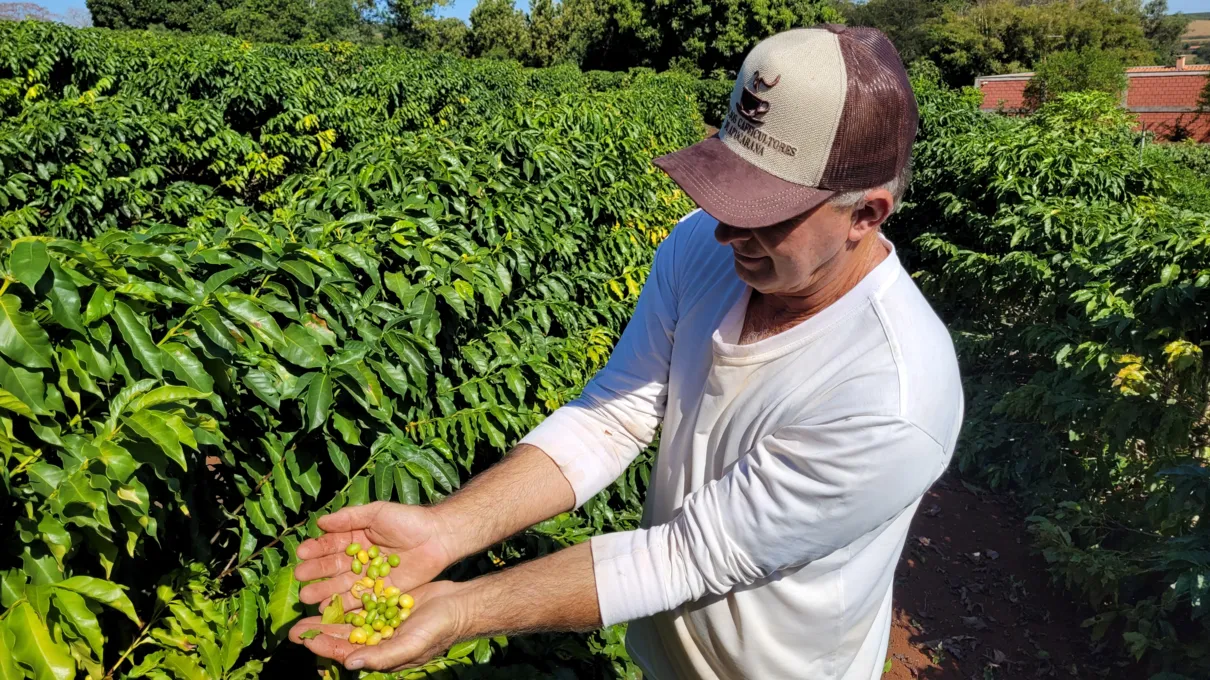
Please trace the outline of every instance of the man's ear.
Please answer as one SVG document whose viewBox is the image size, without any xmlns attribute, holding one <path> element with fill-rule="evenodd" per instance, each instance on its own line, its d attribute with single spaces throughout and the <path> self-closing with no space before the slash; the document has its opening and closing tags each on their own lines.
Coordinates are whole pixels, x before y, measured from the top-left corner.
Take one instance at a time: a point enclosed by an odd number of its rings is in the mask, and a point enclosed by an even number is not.
<svg viewBox="0 0 1210 680">
<path fill-rule="evenodd" d="M 851 240 L 860 240 L 872 231 L 877 231 L 890 216 L 894 210 L 895 200 L 892 194 L 884 188 L 877 188 L 867 192 L 863 201 L 853 209 L 850 236 Z"/>
</svg>

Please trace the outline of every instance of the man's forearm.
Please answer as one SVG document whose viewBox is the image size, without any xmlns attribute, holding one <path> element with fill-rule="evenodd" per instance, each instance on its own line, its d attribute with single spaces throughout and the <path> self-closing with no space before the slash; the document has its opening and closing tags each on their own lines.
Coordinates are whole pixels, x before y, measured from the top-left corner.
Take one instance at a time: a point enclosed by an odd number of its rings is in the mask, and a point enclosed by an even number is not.
<svg viewBox="0 0 1210 680">
<path fill-rule="evenodd" d="M 538 559 L 529 561 L 512 568 L 467 582 L 456 596 L 459 601 L 459 639 L 470 639 L 502 634 L 517 634 L 552 631 L 590 631 L 601 626 L 591 547 L 587 541 Z"/>
<path fill-rule="evenodd" d="M 541 450 L 533 446 L 521 444 L 496 465 L 473 478 L 459 491 L 433 508 L 443 529 L 443 541 L 454 559 L 460 559 L 494 544 L 532 525 L 574 508 L 575 498 L 572 488 L 555 462 Z"/>
</svg>

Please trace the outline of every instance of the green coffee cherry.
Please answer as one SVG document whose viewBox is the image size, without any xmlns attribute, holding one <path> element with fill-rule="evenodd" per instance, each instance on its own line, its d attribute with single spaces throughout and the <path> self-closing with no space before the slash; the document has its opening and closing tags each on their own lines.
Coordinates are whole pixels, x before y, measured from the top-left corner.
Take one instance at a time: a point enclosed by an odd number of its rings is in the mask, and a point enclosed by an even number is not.
<svg viewBox="0 0 1210 680">
<path fill-rule="evenodd" d="M 397 617 L 400 611 L 400 609 L 396 606 L 388 606 L 385 611 L 384 616 L 388 619 L 393 619 Z"/>
<path fill-rule="evenodd" d="M 393 595 L 386 598 L 386 603 L 388 607 L 397 607 L 399 600 L 399 595 Z"/>
<path fill-rule="evenodd" d="M 370 558 L 375 558 L 379 556 L 380 550 L 378 546 L 371 546 L 368 551 Z"/>
<path fill-rule="evenodd" d="M 349 556 L 356 555 L 361 549 L 361 545 L 358 543 L 351 543 L 345 550 L 345 554 Z"/>
<path fill-rule="evenodd" d="M 399 616 L 396 616 L 389 621 L 389 625 L 393 628 L 398 628 L 402 624 L 403 618 Z"/>
<path fill-rule="evenodd" d="M 376 631 L 381 630 L 386 624 L 386 622 L 380 619 L 376 619 L 370 624 L 372 629 Z"/>
<path fill-rule="evenodd" d="M 370 604 L 374 601 L 374 596 L 370 593 L 363 593 L 361 597 L 361 601 L 363 605 L 363 608 L 369 609 Z"/>
<path fill-rule="evenodd" d="M 398 567 L 400 563 L 400 559 L 399 555 L 395 554 L 391 554 L 387 559 L 388 563 L 391 567 Z"/>
<path fill-rule="evenodd" d="M 383 564 L 385 560 L 384 556 L 378 555 L 380 556 L 372 557 L 370 564 L 377 566 Z"/>
<path fill-rule="evenodd" d="M 359 629 L 365 631 L 366 634 L 369 635 L 375 632 L 373 628 L 369 624 L 365 624 L 361 626 L 360 625 Z"/>
<path fill-rule="evenodd" d="M 365 624 L 365 616 L 358 614 L 353 614 L 350 623 L 355 626 L 361 626 Z"/>
<path fill-rule="evenodd" d="M 362 564 L 358 559 L 354 558 L 351 563 L 351 569 L 353 573 L 358 574 L 362 574 Z"/>
</svg>

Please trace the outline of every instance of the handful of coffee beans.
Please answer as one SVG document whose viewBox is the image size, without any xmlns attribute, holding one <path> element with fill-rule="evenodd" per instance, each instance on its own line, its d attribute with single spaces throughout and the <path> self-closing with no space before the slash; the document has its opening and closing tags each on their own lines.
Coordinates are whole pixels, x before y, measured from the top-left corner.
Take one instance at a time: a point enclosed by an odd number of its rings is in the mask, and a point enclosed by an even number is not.
<svg viewBox="0 0 1210 680">
<path fill-rule="evenodd" d="M 361 598 L 362 610 L 344 614 L 340 596 L 336 594 L 322 615 L 325 622 L 337 623 L 341 620 L 354 626 L 347 640 L 354 644 L 376 645 L 385 639 L 390 639 L 398 627 L 410 616 L 415 601 L 410 594 L 402 593 L 399 588 L 385 585 L 384 578 L 401 562 L 398 555 L 384 555 L 376 545 L 364 550 L 360 543 L 353 543 L 346 548 L 346 554 L 353 558 L 350 566 L 352 573 L 364 576 L 354 584 L 351 591 L 353 596 Z"/>
</svg>

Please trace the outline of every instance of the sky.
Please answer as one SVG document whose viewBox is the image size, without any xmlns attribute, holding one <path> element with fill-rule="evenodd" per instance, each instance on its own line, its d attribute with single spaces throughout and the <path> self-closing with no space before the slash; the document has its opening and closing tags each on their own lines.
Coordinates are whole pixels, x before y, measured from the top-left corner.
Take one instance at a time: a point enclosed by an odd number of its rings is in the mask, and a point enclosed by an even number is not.
<svg viewBox="0 0 1210 680">
<path fill-rule="evenodd" d="M 470 12 L 477 3 L 477 0 L 454 0 L 453 4 L 439 9 L 438 16 L 452 16 L 467 20 Z M 1203 12 L 1210 11 L 1210 0 L 1169 0 L 1169 11 L 1174 12 Z M 85 8 L 85 0 L 31 0 L 45 7 L 53 13 L 62 13 L 71 8 Z M 516 4 L 523 9 L 528 8 L 528 0 L 516 0 Z"/>
</svg>

